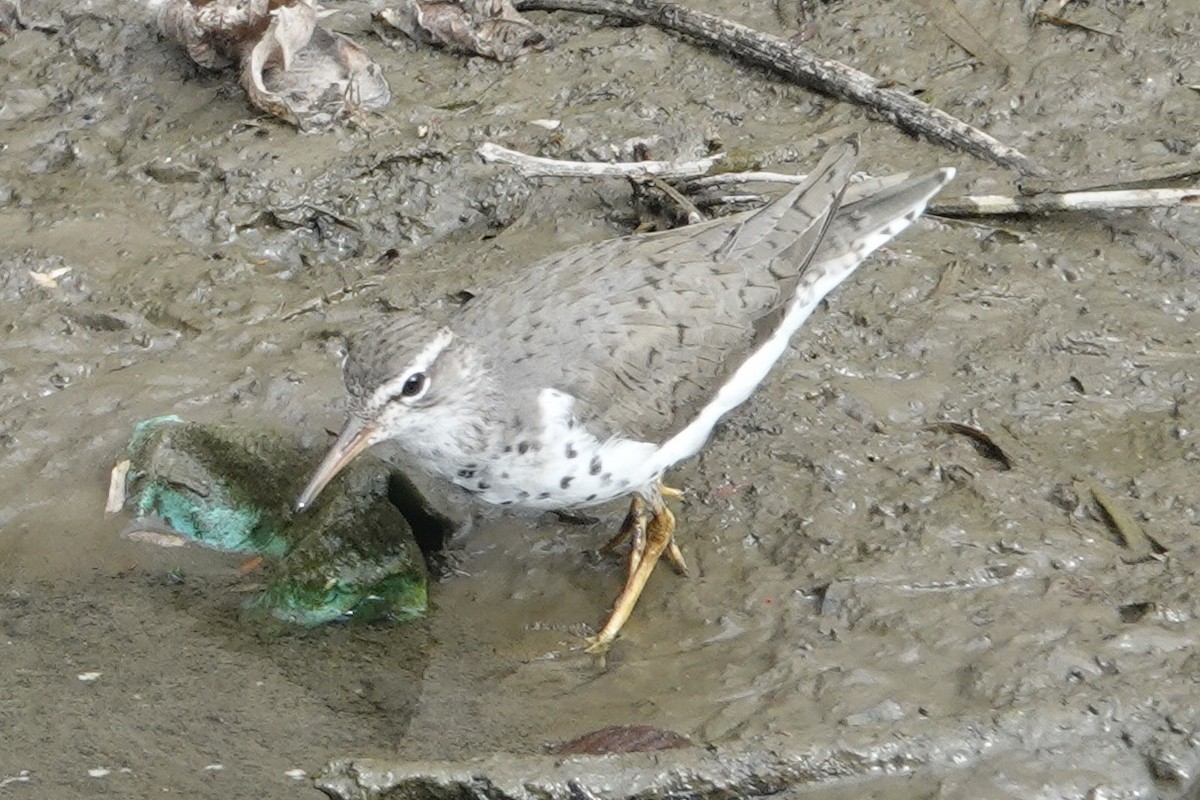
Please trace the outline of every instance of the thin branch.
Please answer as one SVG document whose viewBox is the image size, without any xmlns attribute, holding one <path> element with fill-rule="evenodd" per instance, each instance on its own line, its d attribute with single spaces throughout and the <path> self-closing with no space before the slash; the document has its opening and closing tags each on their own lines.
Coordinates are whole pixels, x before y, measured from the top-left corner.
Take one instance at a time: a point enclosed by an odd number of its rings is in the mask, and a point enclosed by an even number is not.
<svg viewBox="0 0 1200 800">
<path fill-rule="evenodd" d="M 486 161 L 507 163 L 516 167 L 526 176 L 551 177 L 588 177 L 681 178 L 688 179 L 681 189 L 683 195 L 718 186 L 751 183 L 776 183 L 794 185 L 805 181 L 807 176 L 763 171 L 703 175 L 702 170 L 710 169 L 721 154 L 693 161 L 588 162 L 557 160 L 531 156 L 486 142 L 476 150 Z M 926 213 L 944 217 L 965 217 L 1038 214 L 1051 212 L 1112 210 L 1200 205 L 1200 189 L 1160 188 L 1046 192 L 1028 196 L 982 195 L 930 202 Z M 724 203 L 743 203 L 756 195 L 735 195 L 727 199 L 707 198 L 701 204 L 708 206 Z M 687 210 L 686 198 L 674 198 Z M 638 174 L 638 168 L 647 168 L 645 174 Z"/>
<path fill-rule="evenodd" d="M 905 93 L 882 87 L 882 81 L 839 62 L 821 57 L 806 48 L 717 16 L 693 10 L 680 4 L 663 0 L 515 0 L 518 10 L 559 10 L 607 15 L 655 26 L 692 37 L 750 63 L 765 67 L 801 84 L 826 94 L 870 107 L 884 114 L 899 127 L 1032 176 L 1042 172 L 1027 156 L 960 120 Z"/>
<path fill-rule="evenodd" d="M 715 186 L 736 185 L 755 182 L 793 184 L 801 184 L 807 179 L 806 175 L 789 174 L 763 171 L 751 171 L 749 172 L 732 172 L 707 175 L 689 180 L 686 185 L 686 191 L 697 191 Z"/>
<path fill-rule="evenodd" d="M 928 213 L 946 217 L 966 217 L 1000 215 L 1019 215 L 1066 211 L 1102 211 L 1128 209 L 1172 207 L 1183 205 L 1200 205 L 1200 189 L 1152 188 L 1146 189 L 1054 193 L 1048 192 L 1030 196 L 972 196 L 932 203 L 927 208 Z"/>
<path fill-rule="evenodd" d="M 719 154 L 691 161 L 588 162 L 559 160 L 533 156 L 488 142 L 479 146 L 475 152 L 487 163 L 501 162 L 514 166 L 525 177 L 620 177 L 646 180 L 653 177 L 668 178 L 683 178 L 705 175 L 723 155 Z"/>
<path fill-rule="evenodd" d="M 650 184 L 666 195 L 684 211 L 688 225 L 699 224 L 707 219 L 700 211 L 693 202 L 676 189 L 661 178 L 656 177 L 650 180 Z"/>
<path fill-rule="evenodd" d="M 730 195 L 699 197 L 695 202 L 696 206 L 701 209 L 723 206 L 749 206 L 765 204 L 769 198 L 756 194 L 741 194 L 739 195 Z"/>
</svg>

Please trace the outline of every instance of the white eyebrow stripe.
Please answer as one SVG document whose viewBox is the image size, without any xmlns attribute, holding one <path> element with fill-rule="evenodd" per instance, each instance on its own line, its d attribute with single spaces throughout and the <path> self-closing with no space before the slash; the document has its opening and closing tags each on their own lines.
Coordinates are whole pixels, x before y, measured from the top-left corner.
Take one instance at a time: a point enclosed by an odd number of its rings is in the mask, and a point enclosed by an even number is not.
<svg viewBox="0 0 1200 800">
<path fill-rule="evenodd" d="M 416 372 L 426 372 L 442 352 L 449 346 L 453 339 L 453 334 L 448 328 L 442 327 L 434 338 L 413 360 L 409 367 L 402 373 L 390 380 L 380 385 L 373 394 L 373 400 L 381 404 L 385 402 L 390 398 L 400 393 L 403 386 L 409 376 Z"/>
</svg>

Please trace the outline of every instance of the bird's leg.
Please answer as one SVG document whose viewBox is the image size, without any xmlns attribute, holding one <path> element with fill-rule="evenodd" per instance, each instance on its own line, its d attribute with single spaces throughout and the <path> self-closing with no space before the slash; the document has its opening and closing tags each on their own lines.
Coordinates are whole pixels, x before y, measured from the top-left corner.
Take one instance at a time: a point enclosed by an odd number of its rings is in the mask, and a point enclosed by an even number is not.
<svg viewBox="0 0 1200 800">
<path fill-rule="evenodd" d="M 648 519 L 645 502 L 636 494 L 632 496 L 630 508 L 617 533 L 597 551 L 602 555 L 608 555 L 627 540 L 631 540 L 630 562 L 627 572 L 631 573 L 636 569 L 644 544 L 645 529 Z M 686 577 L 689 573 L 686 562 L 678 545 L 672 540 L 668 546 L 666 555 L 676 573 Z M 683 497 L 683 491 L 662 485 L 659 492 L 664 496 L 674 499 Z"/>
<path fill-rule="evenodd" d="M 647 518 L 645 502 L 636 494 L 631 497 L 630 508 L 617 533 L 598 550 L 601 555 L 608 555 L 633 535 L 634 531 L 640 526 L 644 530 Z"/>
<path fill-rule="evenodd" d="M 629 617 L 646 583 L 663 553 L 669 550 L 675 527 L 675 518 L 659 495 L 651 500 L 650 518 L 647 523 L 637 526 L 631 533 L 633 539 L 629 563 L 629 570 L 625 584 L 613 605 L 612 611 L 599 633 L 588 639 L 587 653 L 603 653 L 607 650 L 623 625 Z M 642 538 L 642 546 L 638 548 L 638 538 Z M 674 564 L 674 556 L 669 556 Z"/>
<path fill-rule="evenodd" d="M 674 570 L 679 575 L 685 577 L 689 576 L 689 571 L 686 562 L 680 549 L 673 539 L 667 546 L 666 555 Z"/>
<path fill-rule="evenodd" d="M 689 573 L 688 567 L 681 551 L 677 544 L 672 538 L 668 546 L 666 554 L 675 572 L 679 575 L 686 577 Z M 661 496 L 674 499 L 681 499 L 684 495 L 684 491 L 670 487 L 660 483 L 659 489 Z"/>
</svg>

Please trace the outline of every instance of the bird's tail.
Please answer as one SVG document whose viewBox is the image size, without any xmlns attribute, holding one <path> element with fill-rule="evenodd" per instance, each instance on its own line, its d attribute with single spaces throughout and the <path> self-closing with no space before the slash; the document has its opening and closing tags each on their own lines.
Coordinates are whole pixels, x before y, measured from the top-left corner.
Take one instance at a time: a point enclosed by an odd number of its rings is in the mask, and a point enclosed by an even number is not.
<svg viewBox="0 0 1200 800">
<path fill-rule="evenodd" d="M 698 452 L 718 419 L 745 401 L 786 349 L 791 338 L 825 296 L 852 273 L 867 256 L 911 225 L 922 213 L 930 199 L 954 176 L 954 168 L 943 168 L 918 177 L 867 181 L 860 189 L 848 183 L 857 152 L 857 143 L 850 142 L 830 150 L 805 182 L 774 203 L 746 218 L 720 246 L 727 258 L 768 258 L 771 270 L 792 296 L 766 328 L 754 351 L 743 361 L 697 417 L 661 447 L 656 456 L 664 467 Z"/>
<path fill-rule="evenodd" d="M 917 177 L 900 180 L 893 178 L 850 185 L 846 191 L 841 205 L 827 227 L 805 273 L 824 273 L 847 275 L 871 253 L 902 232 L 920 216 L 928 203 L 955 175 L 954 168 L 942 168 Z M 811 279 L 816 282 L 820 276 L 812 274 Z"/>
</svg>

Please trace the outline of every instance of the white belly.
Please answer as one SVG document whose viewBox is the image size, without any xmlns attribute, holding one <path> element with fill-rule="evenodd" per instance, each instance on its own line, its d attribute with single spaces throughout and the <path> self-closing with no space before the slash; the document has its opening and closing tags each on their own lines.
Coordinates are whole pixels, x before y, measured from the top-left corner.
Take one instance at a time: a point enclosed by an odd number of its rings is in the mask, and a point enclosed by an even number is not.
<svg viewBox="0 0 1200 800">
<path fill-rule="evenodd" d="M 599 504 L 651 487 L 662 471 L 655 458 L 659 444 L 616 438 L 601 441 L 576 421 L 573 413 L 574 397 L 548 388 L 539 394 L 540 430 L 503 446 L 503 450 L 486 463 L 462 470 L 450 477 L 453 482 L 485 501 L 497 505 L 531 509 L 559 509 Z"/>
</svg>

